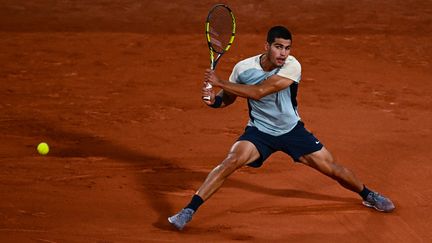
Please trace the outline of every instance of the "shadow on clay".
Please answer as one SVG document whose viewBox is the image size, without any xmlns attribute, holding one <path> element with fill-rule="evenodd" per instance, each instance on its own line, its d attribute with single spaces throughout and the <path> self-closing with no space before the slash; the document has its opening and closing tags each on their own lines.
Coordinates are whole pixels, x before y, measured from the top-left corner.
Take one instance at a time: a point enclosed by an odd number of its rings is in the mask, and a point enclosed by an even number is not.
<svg viewBox="0 0 432 243">
<path fill-rule="evenodd" d="M 181 167 L 171 161 L 142 153 L 112 142 L 104 138 L 85 132 L 72 131 L 54 126 L 54 122 L 29 119 L 20 121 L 18 123 L 16 131 L 26 133 L 22 131 L 36 131 L 45 124 L 50 124 L 49 128 L 38 132 L 38 137 L 42 136 L 56 142 L 56 149 L 52 150 L 49 156 L 62 157 L 103 157 L 137 164 L 140 170 L 143 174 L 139 177 L 144 188 L 142 192 L 150 204 L 154 211 L 158 212 L 159 216 L 153 224 L 157 228 L 165 230 L 172 230 L 171 225 L 168 224 L 167 217 L 176 212 L 179 208 L 174 208 L 170 202 L 169 197 L 192 195 L 197 183 L 203 182 L 208 173 L 201 171 L 194 171 L 190 169 Z M 281 197 L 343 202 L 350 204 L 359 201 L 352 198 L 339 197 L 291 189 L 280 189 L 268 188 L 234 179 L 228 179 L 225 186 L 238 188 L 257 193 Z M 292 208 L 284 213 L 296 213 L 297 210 Z M 324 210 L 338 210 L 342 207 L 340 205 L 334 209 L 328 208 Z M 300 213 L 304 213 L 310 209 L 306 207 Z"/>
</svg>

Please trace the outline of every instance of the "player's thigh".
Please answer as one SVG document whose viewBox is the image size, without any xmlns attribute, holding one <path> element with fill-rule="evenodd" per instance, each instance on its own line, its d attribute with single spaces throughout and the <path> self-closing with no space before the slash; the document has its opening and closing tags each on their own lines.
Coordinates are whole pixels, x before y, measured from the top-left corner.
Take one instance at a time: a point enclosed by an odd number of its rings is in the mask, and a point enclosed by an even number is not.
<svg viewBox="0 0 432 243">
<path fill-rule="evenodd" d="M 247 164 L 256 160 L 260 157 L 260 155 L 257 149 L 253 143 L 249 141 L 243 140 L 234 143 L 229 152 L 225 161 L 229 163 L 234 163 L 239 167 L 243 165 Z"/>
<path fill-rule="evenodd" d="M 323 173 L 327 174 L 331 174 L 337 165 L 335 163 L 333 157 L 329 151 L 324 147 L 321 150 L 314 152 L 310 154 L 304 155 L 299 158 L 300 162 L 313 168 Z"/>
</svg>

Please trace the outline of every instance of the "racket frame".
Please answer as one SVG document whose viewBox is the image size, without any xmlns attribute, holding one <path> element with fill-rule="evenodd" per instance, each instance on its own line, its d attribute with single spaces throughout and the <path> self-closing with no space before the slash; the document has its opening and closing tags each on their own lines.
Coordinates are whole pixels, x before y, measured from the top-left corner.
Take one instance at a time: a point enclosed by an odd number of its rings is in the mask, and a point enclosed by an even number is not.
<svg viewBox="0 0 432 243">
<path fill-rule="evenodd" d="M 218 62 L 224 53 L 228 51 L 230 48 L 233 42 L 235 37 L 236 27 L 236 22 L 235 17 L 231 9 L 225 4 L 215 4 L 210 10 L 207 16 L 205 27 L 205 30 L 206 38 L 209 50 L 210 58 L 210 69 L 215 70 Z M 213 46 L 211 42 L 210 31 L 210 17 L 212 13 L 215 9 L 220 7 L 224 7 L 229 13 L 231 17 L 232 23 L 232 30 L 230 39 L 228 43 L 223 49 L 222 51 L 218 52 Z M 211 84 L 207 83 L 206 86 L 207 90 L 212 88 Z M 204 96 L 203 99 L 206 100 L 210 100 L 210 96 Z M 215 54 L 217 54 L 216 58 Z"/>
</svg>

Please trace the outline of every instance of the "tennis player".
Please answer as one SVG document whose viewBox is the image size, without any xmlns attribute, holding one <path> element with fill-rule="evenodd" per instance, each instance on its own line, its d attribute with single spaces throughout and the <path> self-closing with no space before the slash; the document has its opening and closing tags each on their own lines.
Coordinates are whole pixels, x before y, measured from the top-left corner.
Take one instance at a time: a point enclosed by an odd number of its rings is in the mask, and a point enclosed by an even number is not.
<svg viewBox="0 0 432 243">
<path fill-rule="evenodd" d="M 170 223 L 180 230 L 190 221 L 198 208 L 216 192 L 233 172 L 245 165 L 252 167 L 260 167 L 273 152 L 280 151 L 286 153 L 295 161 L 308 166 L 337 181 L 341 186 L 358 194 L 363 199 L 363 205 L 370 207 L 382 212 L 392 212 L 395 207 L 391 200 L 368 188 L 358 179 L 352 171 L 335 162 L 331 154 L 315 136 L 306 129 L 298 114 L 296 97 L 301 77 L 301 65 L 295 57 L 290 55 L 292 40 L 291 32 L 283 26 L 276 26 L 269 29 L 264 53 L 243 60 L 236 64 L 230 76 L 228 81 L 220 79 L 213 70 L 206 69 L 202 94 L 204 96 L 210 96 L 210 100 L 204 102 L 212 108 L 221 108 L 232 104 L 239 97 L 246 98 L 248 102 L 250 119 L 244 132 L 232 146 L 226 158 L 211 171 L 204 182 L 192 198 L 189 204 L 178 213 L 168 218 Z M 216 95 L 213 89 L 205 89 L 207 82 L 214 87 L 220 87 L 221 91 Z"/>
</svg>

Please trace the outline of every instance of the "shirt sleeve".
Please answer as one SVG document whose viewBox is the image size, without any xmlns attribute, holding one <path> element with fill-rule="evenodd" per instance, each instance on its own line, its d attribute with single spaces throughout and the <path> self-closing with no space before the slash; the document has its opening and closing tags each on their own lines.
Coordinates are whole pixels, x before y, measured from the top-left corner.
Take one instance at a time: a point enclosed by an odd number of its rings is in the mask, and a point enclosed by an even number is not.
<svg viewBox="0 0 432 243">
<path fill-rule="evenodd" d="M 292 80 L 297 83 L 299 83 L 301 79 L 301 67 L 300 63 L 296 60 L 295 59 L 287 63 L 281 68 L 277 74 L 278 75 Z"/>
<path fill-rule="evenodd" d="M 238 68 L 239 70 L 238 66 L 240 65 L 236 64 L 233 69 L 231 74 L 229 78 L 229 82 L 234 83 L 238 83 L 238 77 L 239 73 Z"/>
</svg>

